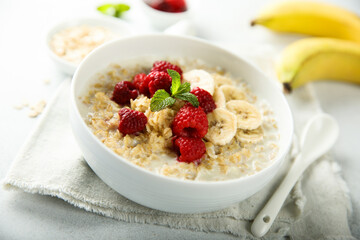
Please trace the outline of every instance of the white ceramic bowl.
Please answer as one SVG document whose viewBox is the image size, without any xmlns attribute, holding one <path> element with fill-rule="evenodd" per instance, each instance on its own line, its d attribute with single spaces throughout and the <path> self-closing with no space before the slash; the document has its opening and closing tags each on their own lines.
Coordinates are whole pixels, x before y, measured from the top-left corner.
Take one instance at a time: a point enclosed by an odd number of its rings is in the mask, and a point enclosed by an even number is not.
<svg viewBox="0 0 360 240">
<path fill-rule="evenodd" d="M 60 31 L 70 27 L 81 25 L 95 26 L 99 26 L 104 27 L 115 33 L 119 33 L 119 38 L 132 35 L 134 33 L 130 26 L 125 22 L 121 20 L 117 19 L 112 20 L 105 17 L 100 17 L 96 18 L 83 18 L 68 20 L 58 24 L 51 28 L 48 32 L 46 36 L 46 44 L 48 53 L 50 57 L 56 66 L 59 70 L 70 75 L 73 75 L 78 65 L 74 63 L 65 60 L 55 54 L 52 50 L 50 44 L 53 36 Z"/>
<path fill-rule="evenodd" d="M 269 80 L 255 67 L 241 58 L 225 50 L 201 40 L 195 38 L 165 35 L 145 35 L 121 39 L 105 44 L 94 51 L 80 64 L 73 78 L 71 92 L 71 101 L 70 114 L 73 131 L 86 160 L 95 173 L 107 184 L 122 195 L 142 205 L 152 208 L 169 212 L 186 213 L 206 212 L 224 208 L 249 197 L 263 188 L 277 173 L 290 146 L 293 132 L 293 121 L 289 107 L 282 93 L 275 83 Z M 279 154 L 270 166 L 254 175 L 233 180 L 214 182 L 199 182 L 175 179 L 158 175 L 133 164 L 119 156 L 102 144 L 90 130 L 83 119 L 87 115 L 86 108 L 78 97 L 86 95 L 90 79 L 103 70 L 111 63 L 125 63 L 146 56 L 157 56 L 159 60 L 166 56 L 177 57 L 188 57 L 201 59 L 213 66 L 220 66 L 234 75 L 244 78 L 259 97 L 264 98 L 269 102 L 278 118 L 278 124 L 281 137 L 279 144 Z"/>
</svg>

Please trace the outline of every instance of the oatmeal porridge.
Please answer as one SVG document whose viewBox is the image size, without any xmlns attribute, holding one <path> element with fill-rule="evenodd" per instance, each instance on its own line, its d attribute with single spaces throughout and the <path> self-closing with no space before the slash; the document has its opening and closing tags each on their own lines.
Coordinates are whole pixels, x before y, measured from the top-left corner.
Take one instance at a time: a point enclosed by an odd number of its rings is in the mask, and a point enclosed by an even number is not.
<svg viewBox="0 0 360 240">
<path fill-rule="evenodd" d="M 258 98 L 247 85 L 245 81 L 234 77 L 219 67 L 210 67 L 200 60 L 182 59 L 167 59 L 167 61 L 158 61 L 153 64 L 145 61 L 141 64 L 137 63 L 130 66 L 111 65 L 103 72 L 96 75 L 88 93 L 81 98 L 86 105 L 88 113 L 85 120 L 88 126 L 100 141 L 116 153 L 132 163 L 158 174 L 175 178 L 198 181 L 219 181 L 238 178 L 251 175 L 262 170 L 271 164 L 277 155 L 279 149 L 278 144 L 280 137 L 277 126 L 276 116 L 266 100 Z M 173 82 L 178 76 L 177 85 Z"/>
</svg>

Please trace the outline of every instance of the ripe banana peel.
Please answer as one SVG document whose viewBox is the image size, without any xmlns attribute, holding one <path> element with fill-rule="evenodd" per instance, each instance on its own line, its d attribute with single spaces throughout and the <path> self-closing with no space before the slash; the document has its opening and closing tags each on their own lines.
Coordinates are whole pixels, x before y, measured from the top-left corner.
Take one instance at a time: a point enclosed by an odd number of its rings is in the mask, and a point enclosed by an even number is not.
<svg viewBox="0 0 360 240">
<path fill-rule="evenodd" d="M 318 2 L 302 1 L 285 1 L 267 7 L 259 15 L 256 19 L 251 22 L 251 25 L 262 25 L 272 30 L 280 32 L 296 33 L 324 37 L 329 37 L 350 40 L 360 43 L 360 17 L 342 8 L 327 4 Z"/>
<path fill-rule="evenodd" d="M 308 38 L 297 41 L 285 48 L 279 60 L 276 65 L 276 69 L 279 80 L 284 84 L 285 90 L 291 91 L 292 88 L 298 87 L 310 81 L 325 79 L 337 80 L 360 84 L 360 44 L 353 42 L 344 40 L 325 38 Z"/>
</svg>

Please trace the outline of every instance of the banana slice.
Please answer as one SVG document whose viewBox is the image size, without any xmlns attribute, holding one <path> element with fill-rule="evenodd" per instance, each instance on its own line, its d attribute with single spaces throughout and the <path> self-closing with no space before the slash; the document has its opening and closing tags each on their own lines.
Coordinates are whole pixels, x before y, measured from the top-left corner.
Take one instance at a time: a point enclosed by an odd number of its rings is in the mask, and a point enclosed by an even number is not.
<svg viewBox="0 0 360 240">
<path fill-rule="evenodd" d="M 238 130 L 235 136 L 238 141 L 248 143 L 257 143 L 263 139 L 264 133 L 262 128 L 261 126 L 253 130 L 238 129 Z"/>
<path fill-rule="evenodd" d="M 183 82 L 189 82 L 191 85 L 191 89 L 198 87 L 199 87 L 207 91 L 212 95 L 213 95 L 215 85 L 213 77 L 207 72 L 203 70 L 199 69 L 195 69 L 193 70 L 192 70 L 183 74 Z"/>
<path fill-rule="evenodd" d="M 207 114 L 209 125 L 208 133 L 205 135 L 205 139 L 211 142 L 216 145 L 224 145 L 230 142 L 235 135 L 237 130 L 236 117 L 233 113 L 223 108 L 217 108 L 212 112 Z"/>
<path fill-rule="evenodd" d="M 252 130 L 257 128 L 261 125 L 262 121 L 262 117 L 259 111 L 251 104 L 246 101 L 240 100 L 232 100 L 226 103 L 226 108 L 231 112 L 235 114 L 237 118 L 237 127 L 243 129 L 248 130 Z"/>
<path fill-rule="evenodd" d="M 226 102 L 233 100 L 246 100 L 246 98 L 245 93 L 236 87 L 235 86 L 225 85 L 224 85 L 219 88 L 223 93 L 225 97 Z"/>
<path fill-rule="evenodd" d="M 226 104 L 226 102 L 225 97 L 223 93 L 220 89 L 216 87 L 214 91 L 213 98 L 214 101 L 218 109 L 219 108 L 225 108 Z"/>
<path fill-rule="evenodd" d="M 215 86 L 218 87 L 219 87 L 223 85 L 233 85 L 233 81 L 229 78 L 219 74 L 215 73 L 213 75 L 212 73 L 213 80 L 214 78 Z"/>
</svg>

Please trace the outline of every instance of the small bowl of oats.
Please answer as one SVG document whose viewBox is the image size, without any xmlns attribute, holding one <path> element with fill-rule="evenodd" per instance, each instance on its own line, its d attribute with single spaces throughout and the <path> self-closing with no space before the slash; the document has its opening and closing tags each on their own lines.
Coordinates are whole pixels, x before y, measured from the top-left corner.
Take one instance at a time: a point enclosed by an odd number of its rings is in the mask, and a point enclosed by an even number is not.
<svg viewBox="0 0 360 240">
<path fill-rule="evenodd" d="M 290 147 L 293 133 L 293 122 L 291 112 L 284 96 L 276 84 L 268 79 L 255 67 L 243 59 L 223 49 L 197 38 L 155 34 L 124 38 L 105 44 L 94 51 L 81 63 L 74 76 L 72 83 L 70 117 L 74 134 L 88 164 L 101 179 L 117 192 L 135 202 L 148 207 L 168 212 L 187 213 L 207 212 L 221 209 L 245 199 L 261 190 L 277 173 Z"/>
<path fill-rule="evenodd" d="M 106 42 L 119 38 L 133 34 L 133 31 L 129 25 L 121 20 L 118 19 L 114 20 L 103 17 L 99 17 L 97 18 L 84 18 L 68 20 L 57 25 L 50 29 L 46 37 L 46 43 L 50 58 L 52 59 L 57 68 L 61 71 L 70 75 L 73 75 L 77 67 L 84 58 L 93 50 Z"/>
</svg>

